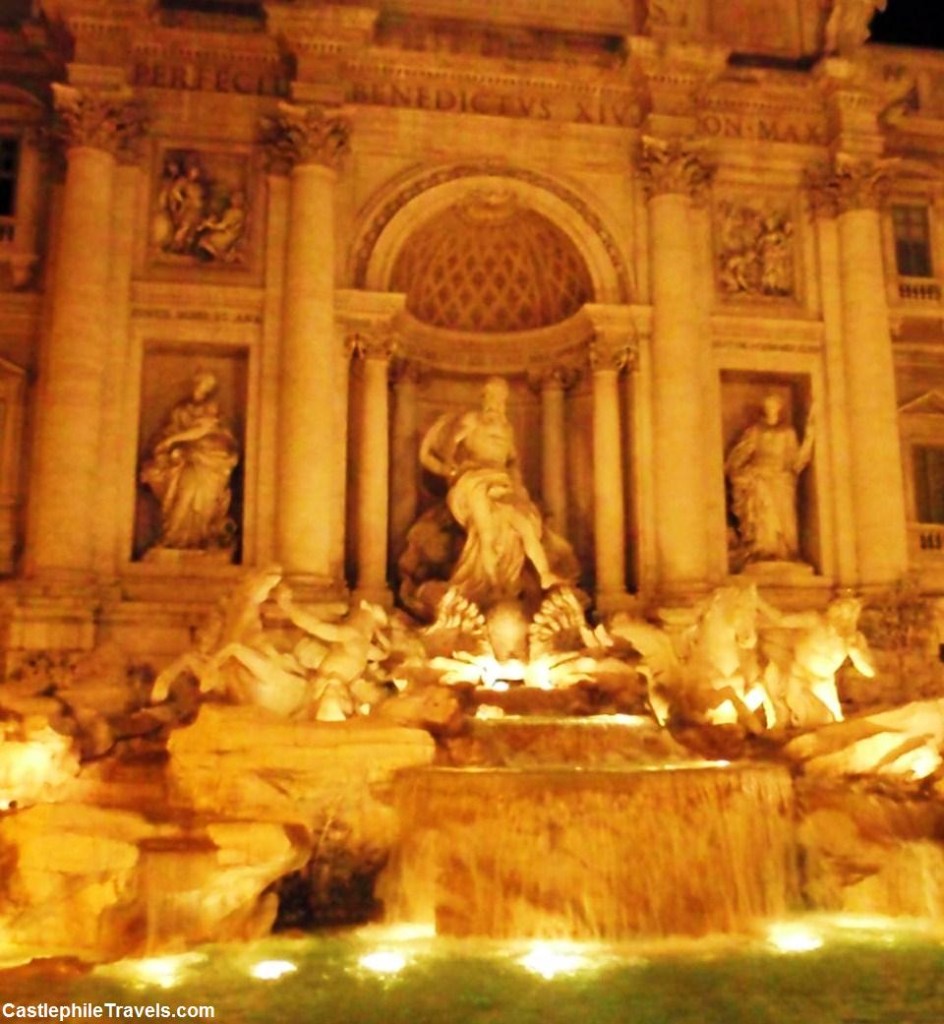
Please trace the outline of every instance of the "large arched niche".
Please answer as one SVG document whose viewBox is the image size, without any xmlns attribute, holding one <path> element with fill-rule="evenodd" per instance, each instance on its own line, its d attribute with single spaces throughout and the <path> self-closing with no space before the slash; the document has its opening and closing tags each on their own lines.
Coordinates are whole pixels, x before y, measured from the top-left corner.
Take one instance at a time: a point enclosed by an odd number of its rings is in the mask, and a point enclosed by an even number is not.
<svg viewBox="0 0 944 1024">
<path fill-rule="evenodd" d="M 379 292 L 394 291 L 394 273 L 403 250 L 437 218 L 469 201 L 471 196 L 500 195 L 507 197 L 529 216 L 542 218 L 570 242 L 585 266 L 593 291 L 590 301 L 609 304 L 630 303 L 631 284 L 625 261 L 601 214 L 585 199 L 553 180 L 525 171 L 453 167 L 411 176 L 384 189 L 365 210 L 351 250 L 349 278 L 356 288 Z"/>
<path fill-rule="evenodd" d="M 420 440 L 441 415 L 480 405 L 483 379 L 492 373 L 505 377 L 510 386 L 508 413 L 516 437 L 520 473 L 531 497 L 549 514 L 557 532 L 571 541 L 580 564 L 592 573 L 593 555 L 592 524 L 592 389 L 585 369 L 600 310 L 629 307 L 632 291 L 625 260 L 599 209 L 562 184 L 529 172 L 500 168 L 450 167 L 404 177 L 380 191 L 362 213 L 350 253 L 344 304 L 353 313 L 374 303 L 389 309 L 398 343 L 391 421 L 391 458 L 398 469 L 391 477 L 389 498 L 391 559 L 394 565 L 404 548 L 407 532 L 419 513 L 443 500 L 442 482 L 423 472 L 417 459 Z M 488 299 L 483 289 L 508 283 L 497 281 L 486 261 L 500 258 L 508 250 L 505 272 L 520 275 L 521 306 L 500 295 L 492 315 L 472 316 Z M 455 315 L 449 311 L 448 295 L 426 307 L 415 302 L 417 283 L 427 294 L 438 285 L 433 270 L 451 260 L 459 264 L 457 279 L 445 283 L 468 308 Z M 355 365 L 352 392 L 351 436 L 358 437 L 368 416 L 364 384 Z M 546 466 L 548 453 L 555 453 L 560 477 L 572 494 L 563 506 L 554 502 Z M 552 426 L 548 411 L 556 393 L 560 398 L 559 426 Z M 479 249 L 473 260 L 463 261 L 466 241 Z M 356 488 L 357 468 L 352 466 L 351 487 Z"/>
</svg>

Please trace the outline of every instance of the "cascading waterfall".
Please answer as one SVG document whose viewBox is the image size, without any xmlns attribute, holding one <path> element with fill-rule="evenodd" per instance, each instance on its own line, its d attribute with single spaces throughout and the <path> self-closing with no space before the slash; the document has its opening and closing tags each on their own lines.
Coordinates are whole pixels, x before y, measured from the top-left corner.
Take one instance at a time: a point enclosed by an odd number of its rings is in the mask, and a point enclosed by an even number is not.
<svg viewBox="0 0 944 1024">
<path fill-rule="evenodd" d="M 520 768 L 439 768 L 408 770 L 399 776 L 393 793 L 402 833 L 379 888 L 391 920 L 433 924 L 439 934 L 542 939 L 620 939 L 635 936 L 693 935 L 746 930 L 758 919 L 781 916 L 795 905 L 796 891 L 792 785 L 788 772 L 776 765 L 694 765 L 619 769 L 548 766 Z"/>
</svg>

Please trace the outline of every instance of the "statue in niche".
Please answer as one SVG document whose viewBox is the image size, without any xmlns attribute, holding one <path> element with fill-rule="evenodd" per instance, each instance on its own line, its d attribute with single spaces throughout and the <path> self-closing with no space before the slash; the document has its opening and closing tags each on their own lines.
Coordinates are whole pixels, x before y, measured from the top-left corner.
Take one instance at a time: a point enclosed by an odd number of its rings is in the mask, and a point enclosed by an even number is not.
<svg viewBox="0 0 944 1024">
<path fill-rule="evenodd" d="M 420 460 L 424 468 L 448 482 L 446 505 L 465 533 L 465 542 L 448 582 L 461 596 L 482 606 L 519 597 L 523 590 L 523 574 L 528 564 L 534 569 L 541 592 L 568 581 L 552 567 L 540 510 L 531 500 L 521 478 L 513 430 L 505 412 L 509 388 L 503 378 L 491 378 L 484 386 L 482 408 L 461 414 L 444 414 L 433 424 L 421 442 Z"/>
<path fill-rule="evenodd" d="M 761 419 L 746 429 L 728 453 L 725 464 L 725 472 L 731 487 L 731 509 L 737 521 L 736 541 L 733 545 L 732 558 L 736 569 L 755 562 L 799 562 L 797 507 L 797 479 L 811 459 L 814 438 L 813 413 L 811 409 L 801 444 L 793 426 L 783 420 L 784 401 L 777 394 L 769 394 L 763 399 Z"/>
<path fill-rule="evenodd" d="M 239 460 L 239 446 L 232 430 L 222 417 L 217 397 L 218 381 L 212 372 L 201 370 L 194 375 L 192 393 L 173 407 L 141 469 L 140 481 L 152 491 L 160 504 L 161 526 L 159 539 L 144 557 L 153 557 L 161 550 L 208 551 L 225 552 L 230 559 L 235 548 L 237 526 L 229 514 L 232 497 L 231 476 Z"/>
<path fill-rule="evenodd" d="M 794 292 L 794 251 L 793 224 L 788 212 L 782 209 L 762 208 L 742 202 L 724 201 L 719 204 L 720 217 L 718 262 L 720 287 L 726 294 L 774 298 L 790 297 Z"/>
<path fill-rule="evenodd" d="M 206 262 L 238 263 L 242 261 L 247 222 L 246 192 L 236 181 L 242 183 L 244 176 L 239 168 L 223 165 L 225 158 L 221 158 L 216 174 L 201 155 L 191 151 L 173 150 L 168 152 L 156 201 L 156 207 L 151 226 L 151 243 L 166 254 L 190 257 Z"/>
</svg>

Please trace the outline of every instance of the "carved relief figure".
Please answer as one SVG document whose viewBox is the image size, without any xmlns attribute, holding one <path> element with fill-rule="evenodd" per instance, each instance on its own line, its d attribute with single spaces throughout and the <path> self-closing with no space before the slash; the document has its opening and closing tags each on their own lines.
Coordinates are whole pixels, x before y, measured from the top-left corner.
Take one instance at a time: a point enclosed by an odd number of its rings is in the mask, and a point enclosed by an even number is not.
<svg viewBox="0 0 944 1024">
<path fill-rule="evenodd" d="M 794 292 L 794 252 L 793 223 L 788 211 L 728 200 L 719 203 L 718 279 L 721 290 L 727 294 L 776 298 L 792 296 Z"/>
<path fill-rule="evenodd" d="M 161 512 L 161 534 L 156 548 L 171 549 L 233 551 L 237 526 L 229 514 L 231 499 L 230 477 L 239 460 L 239 448 L 235 435 L 222 416 L 216 394 L 219 382 L 213 373 L 199 370 L 194 376 L 191 394 L 172 408 L 142 468 L 140 478 L 159 500 Z"/>
<path fill-rule="evenodd" d="M 542 591 L 562 581 L 552 570 L 542 538 L 542 514 L 530 499 L 521 478 L 514 436 L 506 412 L 508 385 L 502 378 L 491 378 L 485 385 L 481 409 L 458 415 L 446 414 L 435 422 L 422 441 L 419 457 L 424 468 L 448 481 L 447 507 L 467 534 L 460 558 L 449 582 L 466 597 L 479 603 L 518 596 L 522 589 L 522 573 L 527 562 L 535 569 Z"/>
<path fill-rule="evenodd" d="M 728 453 L 725 470 L 732 492 L 732 511 L 737 521 L 737 545 L 732 553 L 736 568 L 753 561 L 798 561 L 797 478 L 811 459 L 814 436 L 812 409 L 808 418 L 802 445 L 793 426 L 783 420 L 783 400 L 777 394 L 769 394 L 763 399 L 761 419 L 746 429 Z"/>
<path fill-rule="evenodd" d="M 151 243 L 164 254 L 237 264 L 243 260 L 248 216 L 246 197 L 245 169 L 237 159 L 220 155 L 215 161 L 211 155 L 182 150 L 170 150 L 166 155 L 161 182 L 155 200 L 155 210 L 151 225 Z"/>
</svg>

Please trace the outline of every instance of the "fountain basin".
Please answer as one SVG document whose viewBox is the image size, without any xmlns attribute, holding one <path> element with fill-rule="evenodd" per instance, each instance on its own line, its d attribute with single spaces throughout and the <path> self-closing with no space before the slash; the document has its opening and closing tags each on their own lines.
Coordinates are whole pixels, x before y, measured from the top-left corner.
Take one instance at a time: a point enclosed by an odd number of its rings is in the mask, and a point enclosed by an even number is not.
<svg viewBox="0 0 944 1024">
<path fill-rule="evenodd" d="M 749 930 L 758 919 L 780 917 L 797 903 L 792 783 L 787 769 L 774 765 L 694 763 L 653 768 L 583 769 L 566 766 L 408 769 L 398 774 L 393 794 L 401 831 L 379 889 L 390 921 L 430 925 L 441 935 L 557 939 L 621 939 L 638 936 L 696 935 Z"/>
</svg>

